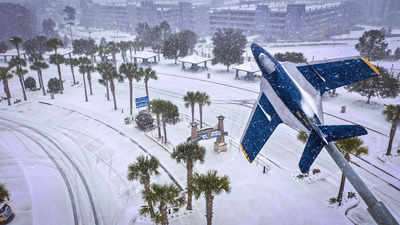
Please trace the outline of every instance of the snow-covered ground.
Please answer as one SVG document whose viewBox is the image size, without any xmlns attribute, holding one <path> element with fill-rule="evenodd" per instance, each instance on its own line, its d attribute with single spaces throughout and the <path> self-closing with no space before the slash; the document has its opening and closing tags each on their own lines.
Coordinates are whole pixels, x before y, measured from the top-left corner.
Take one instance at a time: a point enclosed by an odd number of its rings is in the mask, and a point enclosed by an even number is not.
<svg viewBox="0 0 400 225">
<path fill-rule="evenodd" d="M 63 95 L 56 95 L 54 101 L 38 92 L 27 92 L 29 100 L 8 107 L 5 101 L 0 102 L 0 133 L 1 171 L 0 182 L 4 182 L 11 191 L 12 205 L 17 215 L 16 219 L 12 224 L 97 224 L 135 224 L 151 224 L 148 219 L 138 216 L 138 210 L 143 203 L 140 193 L 143 187 L 137 182 L 129 182 L 126 178 L 128 165 L 140 155 L 151 154 L 159 159 L 163 167 L 159 176 L 152 178 L 154 182 L 167 183 L 177 182 L 183 189 L 186 185 L 186 169 L 172 159 L 169 152 L 175 145 L 183 142 L 190 134 L 189 122 L 186 115 L 176 126 L 169 125 L 167 129 L 170 143 L 166 146 L 159 145 L 154 138 L 154 131 L 145 134 L 131 125 L 124 125 L 123 120 L 129 113 L 129 91 L 127 82 L 117 84 L 117 101 L 119 109 L 114 111 L 111 103 L 105 100 L 105 88 L 97 82 L 99 75 L 93 73 L 94 95 L 89 97 L 89 103 L 84 102 L 83 85 L 71 86 L 71 76 L 70 67 L 62 66 L 65 90 Z M 212 104 L 205 107 L 204 120 L 211 125 L 216 125 L 218 115 L 225 115 L 225 130 L 229 132 L 227 153 L 217 153 L 213 152 L 213 140 L 201 142 L 207 150 L 205 163 L 196 167 L 196 171 L 204 172 L 210 169 L 217 169 L 219 175 L 229 175 L 233 191 L 228 194 L 222 194 L 215 199 L 215 224 L 278 224 L 325 224 L 351 224 L 353 220 L 358 224 L 374 224 L 363 202 L 345 216 L 344 210 L 352 206 L 351 202 L 340 208 L 329 207 L 328 199 L 337 195 L 341 174 L 326 152 L 322 152 L 313 167 L 322 170 L 320 175 L 302 182 L 295 178 L 299 173 L 297 166 L 304 145 L 296 139 L 297 132 L 284 125 L 280 126 L 264 147 L 259 161 L 249 164 L 238 148 L 238 142 L 248 118 L 252 104 L 258 95 L 259 85 L 257 81 L 234 80 L 235 72 L 226 72 L 226 67 L 219 65 L 209 66 L 209 71 L 195 72 L 182 71 L 180 65 L 175 65 L 172 60 L 163 60 L 152 68 L 157 71 L 159 79 L 150 81 L 150 99 L 160 98 L 170 100 L 179 107 L 180 113 L 189 114 L 191 110 L 184 107 L 183 97 L 187 91 L 206 91 L 211 97 Z M 381 114 L 385 103 L 399 103 L 400 99 L 372 99 L 373 104 L 365 105 L 365 98 L 340 88 L 336 98 L 324 98 L 325 119 L 327 124 L 346 124 L 350 121 L 363 125 L 370 129 L 368 136 L 362 137 L 371 152 L 362 158 L 373 165 L 353 157 L 354 162 L 361 166 L 355 168 L 380 200 L 388 206 L 398 219 L 400 218 L 400 157 L 395 157 L 384 163 L 377 158 L 385 153 L 390 126 Z M 308 59 L 316 60 L 358 55 L 351 40 L 339 45 L 314 45 L 266 46 L 271 52 L 302 51 Z M 169 219 L 171 224 L 205 224 L 205 200 L 201 198 L 194 203 L 194 210 L 191 214 L 183 210 Z M 18 79 L 13 78 L 10 82 L 13 97 L 22 99 Z M 134 83 L 134 97 L 145 96 L 144 83 Z M 52 65 L 44 74 L 45 84 L 50 78 L 58 76 L 56 68 Z M 399 46 L 399 39 L 390 39 L 390 47 Z M 398 132 L 393 146 L 400 146 L 400 136 Z M 93 31 L 97 39 L 108 34 Z M 339 112 L 342 105 L 346 105 L 347 113 Z M 354 191 L 350 184 L 346 183 L 346 191 Z M 263 174 L 263 165 L 270 169 L 267 173 Z M 395 67 L 400 68 L 399 62 L 393 62 Z M 109 32 L 110 41 L 115 32 Z M 386 66 L 391 67 L 391 63 L 381 63 Z M 31 71 L 27 76 L 37 76 Z M 1 87 L 0 96 L 5 96 Z M 207 73 L 211 74 L 211 79 L 207 79 Z"/>
</svg>

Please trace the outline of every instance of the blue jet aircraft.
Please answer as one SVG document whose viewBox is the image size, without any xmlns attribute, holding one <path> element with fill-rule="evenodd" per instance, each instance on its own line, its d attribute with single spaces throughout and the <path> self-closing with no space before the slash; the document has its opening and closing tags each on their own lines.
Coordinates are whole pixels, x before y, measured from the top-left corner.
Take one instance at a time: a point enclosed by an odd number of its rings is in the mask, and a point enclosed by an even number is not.
<svg viewBox="0 0 400 225">
<path fill-rule="evenodd" d="M 256 44 L 252 44 L 251 48 L 256 61 L 262 73 L 259 96 L 253 108 L 248 122 L 241 140 L 241 147 L 247 159 L 252 162 L 263 147 L 266 142 L 279 124 L 283 123 L 295 129 L 304 131 L 309 133 L 309 138 L 300 160 L 299 165 L 301 172 L 307 173 L 323 147 L 330 142 L 367 134 L 367 131 L 362 126 L 354 125 L 343 125 L 325 126 L 324 123 L 321 99 L 322 94 L 327 91 L 333 89 L 369 78 L 379 75 L 378 69 L 366 59 L 361 57 L 353 57 L 302 64 L 286 63 L 280 63 L 270 54 L 265 50 Z"/>
</svg>

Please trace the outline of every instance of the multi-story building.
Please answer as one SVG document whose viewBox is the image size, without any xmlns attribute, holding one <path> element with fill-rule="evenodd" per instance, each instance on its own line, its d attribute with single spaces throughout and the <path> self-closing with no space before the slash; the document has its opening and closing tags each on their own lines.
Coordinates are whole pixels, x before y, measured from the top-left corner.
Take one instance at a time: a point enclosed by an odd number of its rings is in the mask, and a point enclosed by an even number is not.
<svg viewBox="0 0 400 225">
<path fill-rule="evenodd" d="M 235 6 L 215 8 L 211 9 L 209 13 L 210 23 L 210 29 L 213 34 L 217 29 L 225 28 L 229 28 L 238 29 L 250 33 L 254 33 L 256 30 L 256 10 L 257 6 L 253 5 L 247 6 Z"/>
<path fill-rule="evenodd" d="M 173 31 L 186 30 L 186 29 L 193 30 L 197 32 L 206 32 L 208 25 L 208 7 L 204 7 L 204 5 L 198 5 L 194 6 L 191 2 L 167 3 L 156 3 L 151 0 L 144 0 L 139 3 L 127 3 L 119 5 L 105 5 L 90 3 L 85 3 L 81 9 L 86 11 L 82 13 L 81 24 L 84 26 L 91 26 L 101 28 L 115 28 L 129 31 L 133 31 L 138 23 L 146 23 L 151 27 L 159 24 L 163 21 L 167 21 Z M 202 22 L 198 20 L 202 18 Z"/>
<path fill-rule="evenodd" d="M 287 4 L 283 9 L 281 5 L 277 6 L 263 3 L 251 4 L 246 0 L 247 4 L 243 4 L 236 6 L 215 8 L 210 10 L 210 28 L 211 32 L 215 32 L 219 28 L 230 28 L 239 29 L 247 33 L 263 33 L 266 39 L 280 39 L 293 40 L 314 38 L 326 35 L 332 35 L 337 28 L 342 19 L 344 11 L 339 3 L 333 3 L 321 5 L 291 4 Z"/>
</svg>

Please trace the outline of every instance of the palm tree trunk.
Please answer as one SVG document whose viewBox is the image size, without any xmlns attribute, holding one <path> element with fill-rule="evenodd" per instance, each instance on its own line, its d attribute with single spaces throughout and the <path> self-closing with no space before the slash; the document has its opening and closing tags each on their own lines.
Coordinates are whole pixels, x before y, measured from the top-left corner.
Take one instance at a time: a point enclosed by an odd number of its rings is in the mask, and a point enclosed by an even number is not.
<svg viewBox="0 0 400 225">
<path fill-rule="evenodd" d="M 204 106 L 199 104 L 199 108 L 200 120 L 200 130 L 202 128 L 203 118 L 203 114 L 202 107 Z"/>
<path fill-rule="evenodd" d="M 212 225 L 213 208 L 213 202 L 214 196 L 213 196 L 210 194 L 209 193 L 207 197 L 206 195 L 206 211 L 207 225 Z"/>
<path fill-rule="evenodd" d="M 114 65 L 118 73 L 118 71 L 116 59 L 116 54 L 114 53 L 112 54 Z"/>
<path fill-rule="evenodd" d="M 155 218 L 155 214 L 153 205 L 151 201 L 149 201 L 147 202 L 149 207 L 150 213 L 151 218 Z M 149 179 L 145 181 L 144 186 L 145 191 L 149 193 L 150 191 L 150 179 Z"/>
<path fill-rule="evenodd" d="M 114 106 L 114 110 L 117 110 L 117 105 L 116 100 L 115 89 L 114 80 L 112 79 L 110 80 L 111 84 L 111 87 L 110 87 L 113 98 Z"/>
<path fill-rule="evenodd" d="M 21 72 L 18 72 L 18 75 L 20 82 L 23 94 L 24 100 L 25 101 L 27 101 L 27 97 L 26 95 L 25 88 L 23 80 L 23 78 L 22 74 L 19 73 Z M 20 52 L 18 44 L 17 45 L 16 47 L 17 51 L 18 59 L 22 59 L 20 57 Z M 17 67 L 17 71 L 20 71 L 22 70 L 20 63 L 19 65 L 18 63 Z"/>
<path fill-rule="evenodd" d="M 75 86 L 76 82 L 74 71 L 74 68 L 72 64 L 71 66 L 71 71 L 73 79 L 73 83 Z"/>
<path fill-rule="evenodd" d="M 345 183 L 345 177 L 344 173 L 342 173 L 341 182 L 338 195 L 337 197 L 337 201 L 339 206 L 342 204 L 342 200 L 343 194 Z"/>
<path fill-rule="evenodd" d="M 161 139 L 161 133 L 160 118 L 160 114 L 158 114 L 156 115 L 157 119 L 158 133 L 158 138 Z"/>
<path fill-rule="evenodd" d="M 167 225 L 169 224 L 167 210 L 167 206 L 166 208 L 165 204 L 162 204 L 160 207 L 161 211 L 160 209 L 161 213 L 161 218 L 162 216 L 161 223 L 163 225 Z"/>
<path fill-rule="evenodd" d="M 40 81 L 40 74 L 39 70 L 37 70 L 37 74 L 39 86 L 39 88 L 42 88 L 42 85 Z"/>
<path fill-rule="evenodd" d="M 187 168 L 187 191 L 188 195 L 187 204 L 187 210 L 192 210 L 192 201 L 193 189 L 192 185 L 193 175 L 193 162 L 190 160 L 188 160 L 186 164 Z"/>
<path fill-rule="evenodd" d="M 162 118 L 163 125 L 164 137 L 164 142 L 166 145 L 167 141 L 167 137 L 166 124 L 166 119 L 164 115 Z"/>
<path fill-rule="evenodd" d="M 43 77 L 42 72 L 43 71 L 39 70 L 39 76 L 40 74 L 39 78 L 39 82 L 41 83 L 43 95 L 44 97 L 46 94 L 45 87 L 43 81 Z"/>
<path fill-rule="evenodd" d="M 150 101 L 148 87 L 148 81 L 145 81 L 145 87 L 146 95 L 148 98 L 148 103 L 149 101 L 148 107 L 148 111 L 150 111 Z"/>
<path fill-rule="evenodd" d="M 25 88 L 23 80 L 23 76 L 20 74 L 18 74 L 19 79 L 23 94 L 24 101 L 27 101 L 27 97 L 26 95 Z"/>
<path fill-rule="evenodd" d="M 63 90 L 64 90 L 62 78 L 60 64 L 57 64 L 57 68 L 59 76 L 59 80 L 61 89 L 61 92 L 59 93 L 63 94 Z"/>
<path fill-rule="evenodd" d="M 88 79 L 89 89 L 90 95 L 93 95 L 92 88 L 91 76 L 91 72 L 89 71 L 88 70 L 87 79 Z"/>
<path fill-rule="evenodd" d="M 7 96 L 8 105 L 10 106 L 11 104 L 11 96 L 8 84 L 8 80 L 6 77 L 3 81 L 4 90 Z"/>
<path fill-rule="evenodd" d="M 196 105 L 192 104 L 191 103 L 191 107 L 192 119 L 192 123 L 194 123 L 194 106 Z"/>
<path fill-rule="evenodd" d="M 82 72 L 84 87 L 85 97 L 85 101 L 88 102 L 88 98 L 86 84 L 85 74 L 83 73 Z"/>
<path fill-rule="evenodd" d="M 133 113 L 133 90 L 132 79 L 130 79 L 129 82 L 130 99 L 130 115 L 134 114 Z"/>
<path fill-rule="evenodd" d="M 397 124 L 395 121 L 393 121 L 391 127 L 389 139 L 389 142 L 387 150 L 386 155 L 391 155 L 392 145 L 394 137 L 396 132 Z"/>
<path fill-rule="evenodd" d="M 342 175 L 340 187 L 337 199 L 339 207 L 342 203 L 343 194 L 345 183 L 345 176 L 343 172 Z M 350 157 L 349 153 L 346 152 L 345 155 L 345 159 L 348 161 L 350 161 Z"/>
<path fill-rule="evenodd" d="M 109 92 L 109 81 L 107 80 L 105 80 L 106 86 L 106 95 L 107 101 L 110 101 Z"/>
<path fill-rule="evenodd" d="M 72 56 L 70 52 L 69 54 L 70 64 L 71 62 L 70 66 L 73 79 L 73 84 L 76 84 L 76 81 L 74 71 L 72 60 Z"/>
</svg>

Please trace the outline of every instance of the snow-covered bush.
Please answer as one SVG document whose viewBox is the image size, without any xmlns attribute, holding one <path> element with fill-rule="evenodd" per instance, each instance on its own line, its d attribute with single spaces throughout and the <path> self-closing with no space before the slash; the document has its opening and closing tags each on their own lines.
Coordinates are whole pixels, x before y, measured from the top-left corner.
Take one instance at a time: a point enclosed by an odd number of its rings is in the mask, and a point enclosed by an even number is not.
<svg viewBox="0 0 400 225">
<path fill-rule="evenodd" d="M 32 90 L 32 89 L 36 88 L 36 80 L 32 77 L 27 77 L 24 82 L 25 89 L 29 89 L 28 88 Z"/>
<path fill-rule="evenodd" d="M 60 79 L 55 78 L 51 78 L 48 82 L 48 92 L 53 93 L 57 93 L 61 90 L 61 86 L 59 80 Z"/>
</svg>

